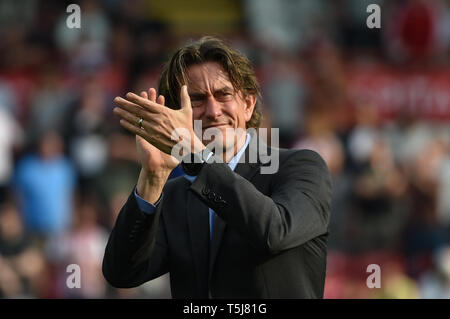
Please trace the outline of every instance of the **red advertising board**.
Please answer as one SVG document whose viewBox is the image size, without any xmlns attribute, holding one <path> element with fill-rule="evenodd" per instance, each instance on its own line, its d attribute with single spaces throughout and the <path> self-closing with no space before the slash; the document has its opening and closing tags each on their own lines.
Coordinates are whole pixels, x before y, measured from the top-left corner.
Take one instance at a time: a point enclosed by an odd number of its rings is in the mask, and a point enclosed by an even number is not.
<svg viewBox="0 0 450 319">
<path fill-rule="evenodd" d="M 402 114 L 406 114 L 430 120 L 442 120 L 446 121 L 450 120 L 450 68 L 446 68 L 437 70 L 425 70 L 415 71 L 377 65 L 375 66 L 349 66 L 347 69 L 347 84 L 348 96 L 353 105 L 357 107 L 376 107 L 383 119 L 394 119 Z"/>
</svg>

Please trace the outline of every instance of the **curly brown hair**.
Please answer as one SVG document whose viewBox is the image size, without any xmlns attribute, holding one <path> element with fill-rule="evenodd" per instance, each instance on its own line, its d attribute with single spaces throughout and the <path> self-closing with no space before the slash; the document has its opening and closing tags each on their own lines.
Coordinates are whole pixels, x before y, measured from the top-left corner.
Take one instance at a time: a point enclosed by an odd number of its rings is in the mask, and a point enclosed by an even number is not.
<svg viewBox="0 0 450 319">
<path fill-rule="evenodd" d="M 246 124 L 246 128 L 257 128 L 261 125 L 262 116 L 260 103 L 261 97 L 260 88 L 254 71 L 251 63 L 247 57 L 227 44 L 222 40 L 218 38 L 209 36 L 205 36 L 198 40 L 190 43 L 177 50 L 168 63 L 164 66 L 158 87 L 158 92 L 166 98 L 166 105 L 171 108 L 178 108 L 180 104 L 179 92 L 183 84 L 188 83 L 187 72 L 189 66 L 206 62 L 216 62 L 220 64 L 228 74 L 230 81 L 237 92 L 241 92 L 244 97 L 254 94 L 257 100 L 251 119 Z"/>
</svg>

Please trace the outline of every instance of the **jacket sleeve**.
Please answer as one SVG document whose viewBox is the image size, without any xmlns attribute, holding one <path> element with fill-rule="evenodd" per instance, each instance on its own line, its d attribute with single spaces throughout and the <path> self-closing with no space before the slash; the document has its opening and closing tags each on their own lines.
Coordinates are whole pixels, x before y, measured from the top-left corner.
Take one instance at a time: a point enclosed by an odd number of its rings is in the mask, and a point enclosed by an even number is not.
<svg viewBox="0 0 450 319">
<path fill-rule="evenodd" d="M 140 210 L 133 192 L 129 197 L 126 203 L 119 214 L 114 227 L 110 235 L 105 251 L 102 267 L 103 274 L 106 280 L 113 286 L 119 288 L 128 288 L 135 287 L 164 274 L 168 271 L 167 242 L 164 225 L 162 218 L 162 206 L 164 200 L 163 195 L 153 214 L 146 214 Z"/>
<path fill-rule="evenodd" d="M 327 233 L 329 224 L 332 188 L 332 181 L 326 165 L 322 158 L 315 152 L 308 150 L 298 150 L 293 152 L 281 163 L 278 171 L 271 179 L 270 186 L 271 190 L 269 196 L 263 195 L 252 183 L 231 170 L 226 164 L 216 163 L 205 165 L 190 188 L 230 226 L 237 230 L 257 248 L 272 254 L 298 246 L 316 237 Z"/>
</svg>

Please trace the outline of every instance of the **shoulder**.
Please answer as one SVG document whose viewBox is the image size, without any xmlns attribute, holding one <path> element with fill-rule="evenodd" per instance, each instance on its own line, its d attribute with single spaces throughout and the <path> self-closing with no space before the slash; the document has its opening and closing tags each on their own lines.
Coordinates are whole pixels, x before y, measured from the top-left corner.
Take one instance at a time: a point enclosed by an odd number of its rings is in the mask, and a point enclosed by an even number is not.
<svg viewBox="0 0 450 319">
<path fill-rule="evenodd" d="M 325 165 L 325 162 L 321 156 L 320 154 L 319 154 L 315 151 L 308 149 L 279 149 L 280 151 L 280 159 L 283 158 L 287 160 L 288 159 L 303 159 L 320 162 Z"/>
<path fill-rule="evenodd" d="M 272 175 L 271 184 L 274 185 L 285 185 L 291 182 L 299 183 L 311 186 L 314 185 L 318 185 L 319 187 L 327 190 L 332 188 L 332 178 L 326 163 L 322 157 L 315 151 L 307 149 L 296 149 L 284 150 L 280 149 L 279 158 L 279 168 L 277 172 Z"/>
<path fill-rule="evenodd" d="M 319 167 L 328 171 L 327 165 L 322 156 L 315 151 L 308 149 L 276 149 L 272 148 L 271 151 L 276 153 L 278 151 L 279 155 L 280 169 L 287 167 L 296 166 L 314 166 Z"/>
<path fill-rule="evenodd" d="M 328 208 L 332 195 L 333 183 L 331 175 L 324 159 L 315 151 L 307 149 L 293 149 L 289 150 L 280 150 L 280 166 L 278 172 L 274 174 L 271 180 L 271 184 L 272 190 L 281 190 L 290 189 L 301 190 L 303 194 L 306 194 L 310 197 L 322 201 Z"/>
</svg>

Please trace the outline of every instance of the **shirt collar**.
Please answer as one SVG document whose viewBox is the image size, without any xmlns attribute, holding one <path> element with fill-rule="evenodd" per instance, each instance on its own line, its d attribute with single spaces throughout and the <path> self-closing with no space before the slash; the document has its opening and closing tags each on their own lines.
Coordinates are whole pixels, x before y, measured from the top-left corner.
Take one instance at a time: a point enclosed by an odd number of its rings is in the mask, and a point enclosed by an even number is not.
<svg viewBox="0 0 450 319">
<path fill-rule="evenodd" d="M 251 135 L 248 133 L 246 133 L 246 141 L 245 143 L 232 159 L 227 163 L 233 172 L 239 162 L 241 157 L 245 151 L 249 144 L 251 139 Z M 198 176 L 193 176 L 185 174 L 183 176 L 192 183 L 196 178 Z M 208 158 L 208 160 L 213 153 L 211 152 Z"/>
</svg>

